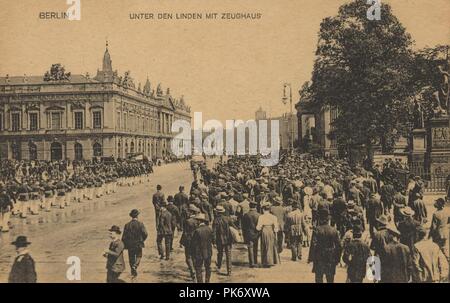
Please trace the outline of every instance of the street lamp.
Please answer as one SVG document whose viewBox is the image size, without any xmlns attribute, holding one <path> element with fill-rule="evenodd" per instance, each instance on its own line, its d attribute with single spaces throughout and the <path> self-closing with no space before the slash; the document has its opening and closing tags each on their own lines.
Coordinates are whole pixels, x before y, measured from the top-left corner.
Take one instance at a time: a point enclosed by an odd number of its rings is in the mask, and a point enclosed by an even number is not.
<svg viewBox="0 0 450 303">
<path fill-rule="evenodd" d="M 290 83 L 284 83 L 283 92 L 282 102 L 286 105 L 288 99 L 289 99 L 290 105 L 290 117 L 291 121 L 290 132 L 290 148 L 291 152 L 293 150 L 294 136 L 294 121 L 293 116 L 292 97 L 292 87 Z M 289 88 L 289 98 L 287 95 L 287 88 Z"/>
</svg>

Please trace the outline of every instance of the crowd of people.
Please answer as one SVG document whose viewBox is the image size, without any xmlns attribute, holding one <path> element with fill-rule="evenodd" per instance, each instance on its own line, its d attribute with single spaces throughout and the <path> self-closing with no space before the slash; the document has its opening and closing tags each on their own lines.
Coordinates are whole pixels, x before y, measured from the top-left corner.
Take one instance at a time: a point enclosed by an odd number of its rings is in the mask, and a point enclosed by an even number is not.
<svg viewBox="0 0 450 303">
<path fill-rule="evenodd" d="M 280 254 L 285 248 L 291 251 L 291 262 L 310 262 L 317 283 L 334 282 L 337 267 L 346 267 L 348 282 L 362 283 L 366 277 L 368 260 L 379 260 L 380 268 L 374 270 L 372 280 L 380 282 L 441 282 L 448 280 L 448 216 L 445 198 L 436 199 L 431 220 L 424 202 L 424 181 L 412 174 L 407 182 L 398 182 L 390 164 L 372 169 L 350 166 L 346 161 L 333 158 L 318 158 L 307 154 L 289 153 L 282 156 L 278 165 L 271 167 L 260 166 L 260 156 L 235 156 L 209 167 L 204 163 L 195 163 L 191 166 L 194 180 L 188 192 L 183 185 L 176 194 L 166 196 L 162 186 L 158 184 L 152 200 L 155 212 L 155 230 L 158 253 L 162 261 L 171 259 L 176 244 L 184 248 L 185 260 L 192 281 L 200 283 L 211 281 L 213 252 L 217 252 L 215 260 L 217 274 L 232 276 L 232 257 L 236 243 L 247 245 L 249 268 L 270 268 L 280 263 Z M 64 188 L 78 189 L 79 180 L 83 180 L 81 190 L 68 195 L 66 189 L 63 200 L 55 203 L 61 207 L 69 200 L 82 196 L 88 198 L 109 191 L 114 192 L 115 184 L 130 184 L 149 174 L 150 168 L 134 167 L 129 163 L 111 165 L 97 164 L 95 172 L 89 165 L 74 167 L 72 175 L 59 166 L 51 166 L 54 170 L 42 169 L 53 178 L 55 193 Z M 104 255 L 107 259 L 107 282 L 121 282 L 119 278 L 125 267 L 123 252 L 127 249 L 132 280 L 136 279 L 144 245 L 148 235 L 146 227 L 139 219 L 139 210 L 133 209 L 130 213 L 131 220 L 122 230 L 114 224 L 110 230 L 112 242 Z M 21 200 L 21 190 L 12 191 L 19 176 L 8 176 L 1 195 L 14 195 L 17 203 L 24 202 L 29 206 L 35 200 L 31 170 L 30 166 L 22 172 L 21 187 L 31 179 L 28 199 Z M 40 180 L 40 206 L 45 211 L 47 203 L 46 188 L 47 180 Z M 27 239 L 18 239 L 14 243 L 26 247 Z M 42 170 L 38 170 L 38 177 L 43 175 Z M 65 186 L 58 186 L 58 182 L 64 182 Z M 20 213 L 27 209 L 21 206 Z M 302 253 L 308 249 L 308 256 Z"/>
<path fill-rule="evenodd" d="M 446 201 L 441 197 L 434 202 L 435 211 L 430 222 L 426 206 L 423 200 L 424 184 L 420 177 L 410 175 L 408 182 L 399 182 L 393 171 L 398 163 L 388 163 L 370 170 L 359 167 L 351 167 L 344 160 L 318 158 L 295 153 L 284 155 L 278 165 L 270 168 L 260 166 L 260 158 L 256 156 L 233 157 L 224 163 L 219 163 L 212 169 L 202 165 L 194 165 L 192 169 L 195 179 L 188 194 L 182 186 L 179 193 L 166 199 L 160 185 L 152 199 L 155 209 L 159 257 L 168 259 L 173 246 L 175 230 L 183 231 L 180 241 L 185 250 L 186 263 L 193 281 L 209 283 L 211 276 L 211 266 L 214 245 L 217 251 L 216 266 L 220 274 L 225 257 L 225 275 L 231 275 L 233 244 L 242 242 L 247 245 L 249 267 L 272 267 L 280 262 L 280 253 L 286 248 L 291 249 L 291 261 L 296 262 L 302 260 L 311 263 L 316 282 L 333 282 L 337 266 L 347 267 L 347 282 L 362 282 L 366 276 L 368 259 L 372 256 L 379 258 L 381 267 L 374 280 L 381 278 L 381 282 L 435 282 L 448 280 L 448 215 L 444 209 Z M 302 249 L 309 246 L 308 256 L 304 258 Z"/>
</svg>

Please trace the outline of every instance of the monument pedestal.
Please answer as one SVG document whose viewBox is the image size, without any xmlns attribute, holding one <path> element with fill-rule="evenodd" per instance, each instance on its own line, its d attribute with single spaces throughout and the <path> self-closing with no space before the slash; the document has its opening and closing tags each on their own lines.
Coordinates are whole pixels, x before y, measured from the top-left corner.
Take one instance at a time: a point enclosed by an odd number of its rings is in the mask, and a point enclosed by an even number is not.
<svg viewBox="0 0 450 303">
<path fill-rule="evenodd" d="M 409 164 L 411 172 L 416 175 L 422 176 L 424 174 L 427 149 L 426 139 L 427 137 L 427 133 L 425 129 L 414 129 L 412 132 L 412 148 L 410 154 Z"/>
<path fill-rule="evenodd" d="M 446 176 L 450 174 L 450 132 L 449 121 L 450 117 L 448 115 L 437 118 L 433 118 L 429 120 L 429 126 L 431 142 L 429 151 L 430 153 L 429 157 L 430 161 L 430 174 L 437 176 Z"/>
</svg>

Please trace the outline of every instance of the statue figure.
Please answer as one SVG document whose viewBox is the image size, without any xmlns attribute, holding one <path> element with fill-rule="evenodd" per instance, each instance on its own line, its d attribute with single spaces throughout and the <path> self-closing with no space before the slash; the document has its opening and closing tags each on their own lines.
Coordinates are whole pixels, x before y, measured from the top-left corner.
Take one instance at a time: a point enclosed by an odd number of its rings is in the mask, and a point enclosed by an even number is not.
<svg viewBox="0 0 450 303">
<path fill-rule="evenodd" d="M 413 128 L 416 129 L 420 129 L 424 128 L 424 119 L 422 107 L 420 103 L 419 103 L 417 99 L 414 100 L 413 119 L 414 119 L 413 124 Z"/>
<path fill-rule="evenodd" d="M 162 87 L 160 82 L 157 87 L 156 94 L 158 97 L 163 96 L 163 92 Z"/>
<path fill-rule="evenodd" d="M 69 80 L 71 75 L 70 71 L 66 73 L 65 68 L 58 63 L 56 64 L 52 64 L 52 65 L 49 72 L 48 70 L 44 75 L 44 81 L 56 81 Z"/>
</svg>

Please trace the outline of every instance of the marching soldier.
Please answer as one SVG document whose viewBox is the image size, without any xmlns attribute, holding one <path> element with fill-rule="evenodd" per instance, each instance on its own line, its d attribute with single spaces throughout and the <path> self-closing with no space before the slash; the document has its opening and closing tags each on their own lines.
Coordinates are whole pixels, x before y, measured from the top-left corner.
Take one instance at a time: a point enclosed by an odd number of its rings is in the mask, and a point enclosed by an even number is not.
<svg viewBox="0 0 450 303">
<path fill-rule="evenodd" d="M 10 283 L 37 283 L 37 275 L 35 269 L 35 263 L 33 259 L 29 253 L 27 247 L 32 243 L 28 241 L 26 236 L 18 236 L 15 241 L 10 244 L 15 245 L 16 249 L 17 255 L 12 266 L 8 281 Z"/>
<path fill-rule="evenodd" d="M 162 204 L 165 199 L 165 197 L 161 190 L 162 190 L 162 186 L 158 184 L 156 188 L 157 190 L 154 194 L 152 198 L 152 202 L 154 206 L 155 210 L 155 217 L 156 227 L 160 226 L 159 225 L 159 215 L 160 209 Z"/>
<path fill-rule="evenodd" d="M 28 185 L 28 181 L 25 179 L 23 179 L 22 184 L 18 189 L 18 196 L 19 198 L 18 207 L 20 215 L 21 218 L 25 218 L 27 217 L 27 213 L 29 206 L 29 195 L 32 190 L 30 186 Z"/>
<path fill-rule="evenodd" d="M 8 232 L 9 230 L 9 220 L 11 213 L 11 212 L 14 207 L 12 200 L 8 194 L 7 194 L 5 186 L 1 182 L 0 184 L 0 228 L 2 232 Z"/>
</svg>

